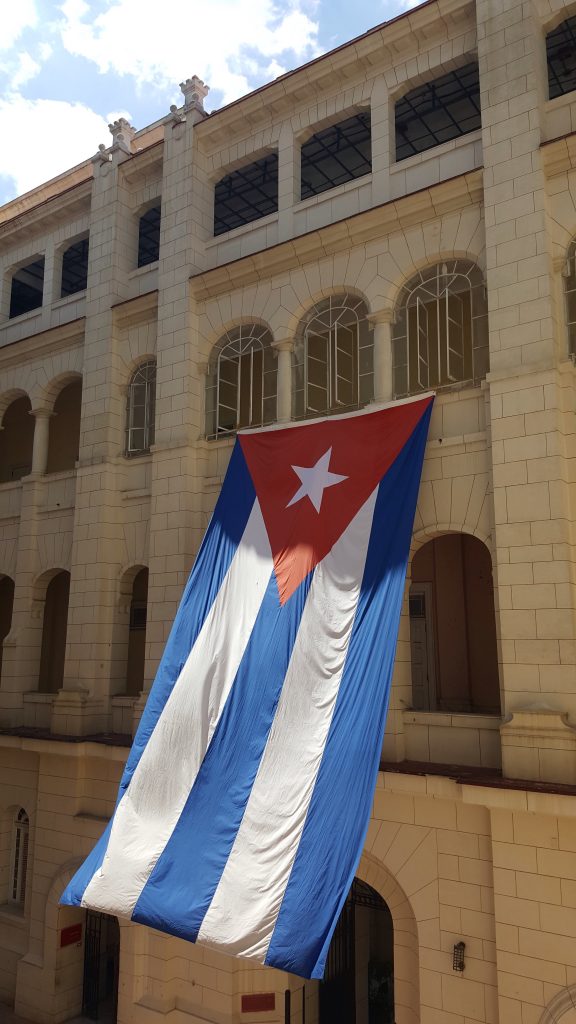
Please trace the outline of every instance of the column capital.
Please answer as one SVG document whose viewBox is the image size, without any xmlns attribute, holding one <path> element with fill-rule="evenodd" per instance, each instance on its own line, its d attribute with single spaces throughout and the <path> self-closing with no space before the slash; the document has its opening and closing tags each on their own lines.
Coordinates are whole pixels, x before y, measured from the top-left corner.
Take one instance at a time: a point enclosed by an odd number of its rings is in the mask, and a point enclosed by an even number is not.
<svg viewBox="0 0 576 1024">
<path fill-rule="evenodd" d="M 386 307 L 382 309 L 368 314 L 366 318 L 370 324 L 375 325 L 385 323 L 393 323 L 395 319 L 395 310 L 391 307 Z"/>
<path fill-rule="evenodd" d="M 37 407 L 29 410 L 29 415 L 33 416 L 36 419 L 49 419 L 55 415 L 52 409 L 44 407 Z"/>
<path fill-rule="evenodd" d="M 294 337 L 286 337 L 282 338 L 276 339 L 271 342 L 271 347 L 277 352 L 292 352 L 294 348 Z"/>
</svg>

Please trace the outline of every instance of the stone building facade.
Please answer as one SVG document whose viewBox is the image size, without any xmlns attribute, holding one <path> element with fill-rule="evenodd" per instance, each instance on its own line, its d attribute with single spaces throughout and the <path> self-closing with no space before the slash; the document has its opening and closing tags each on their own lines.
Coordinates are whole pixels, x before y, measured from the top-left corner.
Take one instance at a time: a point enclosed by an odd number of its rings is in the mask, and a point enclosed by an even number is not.
<svg viewBox="0 0 576 1024">
<path fill-rule="evenodd" d="M 560 0 L 430 0 L 418 8 L 207 116 L 202 108 L 206 87 L 196 77 L 183 83 L 184 105 L 142 132 L 121 121 L 94 158 L 0 209 L 0 1003 L 38 1024 L 58 1024 L 82 1013 L 122 1024 L 328 1023 L 385 1024 L 573 1024 L 576 1019 L 576 474 L 576 3 Z M 58 906 L 58 896 L 112 813 L 119 776 L 182 591 L 222 480 L 237 428 L 382 402 L 430 388 L 437 393 L 419 498 L 382 762 L 364 854 L 323 986 L 206 950 L 132 924 Z"/>
</svg>

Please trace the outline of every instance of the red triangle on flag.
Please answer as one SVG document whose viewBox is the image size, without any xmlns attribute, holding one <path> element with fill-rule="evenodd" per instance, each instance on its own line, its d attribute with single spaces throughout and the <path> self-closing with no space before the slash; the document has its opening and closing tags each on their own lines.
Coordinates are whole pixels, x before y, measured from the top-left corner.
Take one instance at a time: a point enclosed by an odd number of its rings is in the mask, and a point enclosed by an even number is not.
<svg viewBox="0 0 576 1024">
<path fill-rule="evenodd" d="M 395 460 L 433 399 L 429 397 L 395 405 L 369 413 L 330 418 L 295 426 L 239 435 L 239 439 L 261 508 L 273 556 L 280 601 L 284 604 L 308 574 L 329 552 Z"/>
</svg>

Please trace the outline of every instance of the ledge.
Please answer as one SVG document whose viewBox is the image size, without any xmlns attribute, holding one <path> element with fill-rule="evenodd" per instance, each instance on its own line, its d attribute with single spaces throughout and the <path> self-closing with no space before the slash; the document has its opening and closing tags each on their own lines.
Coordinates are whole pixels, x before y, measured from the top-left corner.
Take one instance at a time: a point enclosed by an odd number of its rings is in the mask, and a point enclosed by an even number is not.
<svg viewBox="0 0 576 1024">
<path fill-rule="evenodd" d="M 447 764 L 410 761 L 394 762 L 380 761 L 379 772 L 406 776 L 427 777 L 442 777 L 463 785 L 503 790 L 508 790 L 576 797 L 576 786 L 507 778 L 495 769 Z"/>
</svg>

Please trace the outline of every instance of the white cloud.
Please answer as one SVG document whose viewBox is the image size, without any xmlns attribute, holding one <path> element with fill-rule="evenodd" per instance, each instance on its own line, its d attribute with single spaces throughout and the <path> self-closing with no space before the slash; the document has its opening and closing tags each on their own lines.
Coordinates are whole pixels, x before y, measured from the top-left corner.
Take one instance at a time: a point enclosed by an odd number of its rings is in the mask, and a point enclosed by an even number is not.
<svg viewBox="0 0 576 1024">
<path fill-rule="evenodd" d="M 0 137 L 3 141 L 0 151 L 0 174 L 12 179 L 14 183 L 14 194 L 22 194 L 89 157 L 96 152 L 99 142 L 110 142 L 106 120 L 83 104 L 49 100 L 28 100 L 15 92 L 0 100 Z"/>
<path fill-rule="evenodd" d="M 292 0 L 282 12 L 273 0 L 213 0 L 200 8 L 186 0 L 162 0 L 162 18 L 144 16 L 149 0 L 113 0 L 105 10 L 95 16 L 86 0 L 66 0 L 61 8 L 62 19 L 59 27 L 63 44 L 71 54 L 83 56 L 96 64 L 101 73 L 113 72 L 135 77 L 137 88 L 150 87 L 174 95 L 181 79 L 197 74 L 215 89 L 223 92 L 225 103 L 251 90 L 255 76 L 264 81 L 268 67 L 294 66 L 318 54 L 317 23 L 305 12 L 315 6 L 306 0 Z"/>
<path fill-rule="evenodd" d="M 9 83 L 8 92 L 14 92 L 18 90 L 37 75 L 41 69 L 41 65 L 26 51 L 22 51 L 16 55 L 16 59 L 10 62 L 0 63 L 0 69 L 8 73 L 9 77 Z"/>
<path fill-rule="evenodd" d="M 34 0 L 20 0 L 16 3 L 6 1 L 2 4 L 0 38 L 0 50 L 9 50 L 14 44 L 26 28 L 35 26 L 38 20 L 38 16 Z"/>
</svg>

